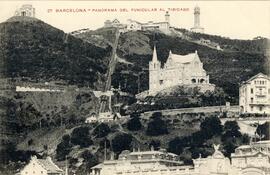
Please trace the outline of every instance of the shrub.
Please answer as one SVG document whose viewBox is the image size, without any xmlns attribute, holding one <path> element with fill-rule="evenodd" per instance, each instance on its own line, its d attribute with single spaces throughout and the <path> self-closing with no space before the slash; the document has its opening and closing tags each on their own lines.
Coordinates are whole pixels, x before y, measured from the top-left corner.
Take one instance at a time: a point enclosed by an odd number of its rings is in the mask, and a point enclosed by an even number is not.
<svg viewBox="0 0 270 175">
<path fill-rule="evenodd" d="M 207 139 L 211 138 L 212 136 L 221 134 L 223 130 L 223 128 L 220 121 L 218 117 L 207 117 L 201 124 L 200 126 L 201 130 L 202 133 L 204 138 Z"/>
<path fill-rule="evenodd" d="M 166 122 L 161 118 L 162 116 L 163 115 L 159 112 L 156 112 L 155 114 L 154 112 L 151 118 L 153 120 L 149 122 L 147 128 L 146 134 L 150 136 L 157 136 L 161 135 L 168 134 L 168 131 Z"/>
<path fill-rule="evenodd" d="M 72 145 L 70 141 L 70 137 L 69 135 L 65 135 L 62 137 L 62 141 L 57 145 L 56 152 L 56 156 L 57 160 L 62 161 L 60 160 L 65 160 L 66 156 L 69 154 L 72 149 Z"/>
<path fill-rule="evenodd" d="M 129 134 L 119 134 L 115 136 L 112 141 L 112 147 L 113 151 L 117 154 L 119 154 L 124 150 L 130 150 L 131 148 L 132 136 Z"/>
<path fill-rule="evenodd" d="M 139 116 L 135 116 L 131 118 L 127 123 L 127 129 L 131 131 L 137 131 L 141 129 L 142 128 L 142 124 L 141 124 Z"/>
<path fill-rule="evenodd" d="M 269 130 L 270 126 L 270 123 L 268 122 L 263 123 L 265 124 L 258 125 L 257 130 L 256 128 L 256 132 L 263 140 L 267 140 L 270 139 L 269 132 L 270 134 L 270 128 Z"/>
<path fill-rule="evenodd" d="M 99 138 L 106 137 L 111 131 L 110 127 L 106 124 L 104 123 L 102 123 L 96 127 L 93 132 L 93 133 L 95 136 L 95 137 Z"/>
<path fill-rule="evenodd" d="M 33 143 L 33 139 L 29 139 L 31 140 L 28 140 L 28 146 L 32 145 Z"/>
<path fill-rule="evenodd" d="M 152 148 L 153 146 L 154 150 L 158 150 L 159 149 L 161 144 L 159 140 L 151 140 L 151 142 L 149 144 L 149 148 Z"/>
<path fill-rule="evenodd" d="M 97 157 L 92 154 L 89 150 L 84 150 L 86 151 L 82 152 L 81 156 L 84 160 L 84 163 L 86 163 L 86 167 L 90 169 L 92 167 L 98 164 L 98 162 Z"/>
<path fill-rule="evenodd" d="M 80 145 L 80 147 L 87 147 L 93 144 L 93 142 L 90 138 L 89 130 L 88 127 L 78 127 L 80 128 L 76 128 L 72 131 L 70 141 L 75 145 Z"/>
</svg>

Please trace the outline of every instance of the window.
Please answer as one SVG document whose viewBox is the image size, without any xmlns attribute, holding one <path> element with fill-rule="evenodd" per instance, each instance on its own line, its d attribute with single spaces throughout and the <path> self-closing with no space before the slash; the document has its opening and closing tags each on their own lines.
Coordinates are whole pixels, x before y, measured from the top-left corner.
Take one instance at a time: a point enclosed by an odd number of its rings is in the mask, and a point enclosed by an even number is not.
<svg viewBox="0 0 270 175">
<path fill-rule="evenodd" d="M 253 94 L 253 88 L 251 88 L 251 94 Z"/>
<path fill-rule="evenodd" d="M 41 171 L 41 174 L 43 174 L 43 171 Z"/>
<path fill-rule="evenodd" d="M 253 106 L 251 106 L 251 111 L 253 111 Z"/>
<path fill-rule="evenodd" d="M 260 105 L 259 110 L 262 111 L 262 107 Z"/>
<path fill-rule="evenodd" d="M 251 103 L 253 103 L 253 98 L 251 98 Z"/>
<path fill-rule="evenodd" d="M 160 85 L 164 84 L 163 83 L 163 80 L 159 80 Z"/>
</svg>

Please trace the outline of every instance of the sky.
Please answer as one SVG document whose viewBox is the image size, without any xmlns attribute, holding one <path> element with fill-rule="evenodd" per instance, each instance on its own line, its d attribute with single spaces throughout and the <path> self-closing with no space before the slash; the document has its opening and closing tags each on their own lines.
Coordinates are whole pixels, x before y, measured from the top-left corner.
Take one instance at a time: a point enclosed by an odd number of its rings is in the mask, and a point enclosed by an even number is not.
<svg viewBox="0 0 270 175">
<path fill-rule="evenodd" d="M 0 1 L 0 22 L 3 22 L 14 15 L 15 10 L 23 4 L 32 4 L 36 10 L 36 17 L 47 23 L 64 31 L 69 32 L 84 28 L 89 28 L 92 30 L 102 27 L 105 20 L 112 20 L 116 18 L 122 23 L 126 23 L 127 19 L 133 19 L 142 22 L 153 21 L 155 22 L 164 21 L 165 10 L 169 10 L 170 16 L 170 25 L 176 27 L 189 29 L 193 26 L 194 22 L 193 8 L 197 5 L 201 8 L 201 13 L 200 18 L 201 22 L 201 26 L 205 28 L 205 33 L 224 36 L 234 39 L 251 39 L 257 36 L 261 36 L 270 38 L 270 1 L 193 1 L 75 1 Z M 56 12 L 57 9 L 83 9 L 87 12 Z M 156 7 L 157 11 L 150 11 L 144 12 L 132 11 L 132 9 L 143 9 L 150 10 Z M 116 12 L 97 12 L 97 9 L 116 9 Z M 121 9 L 126 9 L 128 12 L 120 12 Z"/>
</svg>

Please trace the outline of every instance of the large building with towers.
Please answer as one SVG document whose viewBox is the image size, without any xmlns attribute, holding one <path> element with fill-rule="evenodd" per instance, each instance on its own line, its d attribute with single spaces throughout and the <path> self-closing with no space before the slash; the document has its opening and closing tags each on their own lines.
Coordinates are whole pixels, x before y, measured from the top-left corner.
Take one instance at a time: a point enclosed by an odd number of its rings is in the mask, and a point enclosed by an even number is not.
<svg viewBox="0 0 270 175">
<path fill-rule="evenodd" d="M 214 91 L 215 85 L 209 83 L 209 76 L 203 68 L 203 63 L 201 62 L 197 52 L 188 54 L 189 55 L 180 55 L 174 54 L 170 51 L 166 62 L 162 68 L 161 63 L 157 57 L 156 47 L 154 47 L 153 55 L 152 60 L 149 64 L 149 94 L 153 94 L 164 89 L 178 85 L 188 85 L 193 87 L 196 86 L 200 87 L 202 91 L 209 90 Z"/>
</svg>

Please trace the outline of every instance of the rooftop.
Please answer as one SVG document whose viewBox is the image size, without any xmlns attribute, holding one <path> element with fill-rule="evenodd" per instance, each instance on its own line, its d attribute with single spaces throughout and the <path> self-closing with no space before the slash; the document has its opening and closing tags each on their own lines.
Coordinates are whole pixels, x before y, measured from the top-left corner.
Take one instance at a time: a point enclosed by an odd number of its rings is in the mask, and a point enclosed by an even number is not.
<svg viewBox="0 0 270 175">
<path fill-rule="evenodd" d="M 192 53 L 185 55 L 179 55 L 171 53 L 170 55 L 173 61 L 177 63 L 181 63 L 182 64 L 191 62 L 196 58 L 197 54 L 197 52 L 193 53 Z"/>
<path fill-rule="evenodd" d="M 48 171 L 48 173 L 56 173 L 63 172 L 63 170 L 59 168 L 56 164 L 54 164 L 51 158 L 52 157 L 48 157 L 45 159 L 37 159 L 37 157 L 35 156 L 33 156 L 32 159 L 33 160 L 37 161 L 42 167 Z"/>
</svg>

